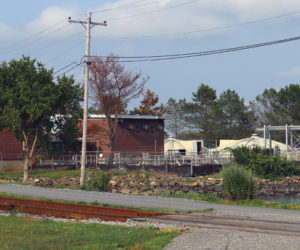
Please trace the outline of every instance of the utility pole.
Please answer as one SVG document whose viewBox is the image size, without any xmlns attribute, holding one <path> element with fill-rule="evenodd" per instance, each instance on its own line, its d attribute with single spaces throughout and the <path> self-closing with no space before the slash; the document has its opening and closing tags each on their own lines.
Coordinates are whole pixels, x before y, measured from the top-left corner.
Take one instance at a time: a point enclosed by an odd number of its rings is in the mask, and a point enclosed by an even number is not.
<svg viewBox="0 0 300 250">
<path fill-rule="evenodd" d="M 70 16 L 69 18 L 69 22 L 72 23 L 79 23 L 83 25 L 86 30 L 86 48 L 85 59 L 84 80 L 84 105 L 83 122 L 82 143 L 81 165 L 81 169 L 80 186 L 84 185 L 86 173 L 85 169 L 86 165 L 86 149 L 87 133 L 88 101 L 88 86 L 89 70 L 90 60 L 89 62 L 90 50 L 90 29 L 95 25 L 107 26 L 106 21 L 102 23 L 94 22 L 91 21 L 91 15 L 92 15 L 91 11 L 86 21 L 72 20 Z"/>
</svg>

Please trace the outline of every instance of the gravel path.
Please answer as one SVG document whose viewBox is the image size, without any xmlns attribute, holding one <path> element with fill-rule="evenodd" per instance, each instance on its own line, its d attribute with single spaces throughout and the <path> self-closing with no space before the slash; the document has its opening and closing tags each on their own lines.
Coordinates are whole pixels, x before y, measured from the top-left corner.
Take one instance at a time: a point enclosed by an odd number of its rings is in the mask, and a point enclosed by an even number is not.
<svg viewBox="0 0 300 250">
<path fill-rule="evenodd" d="M 0 184 L 0 192 L 3 192 L 56 199 L 91 202 L 96 201 L 102 204 L 111 204 L 129 206 L 159 208 L 182 210 L 200 210 L 210 208 L 214 209 L 213 214 L 223 216 L 247 216 L 253 218 L 260 218 L 287 221 L 300 222 L 300 212 L 296 210 L 289 210 L 273 209 L 254 207 L 247 207 L 216 204 L 212 204 L 202 201 L 184 199 L 143 196 L 128 195 L 100 192 L 88 192 L 81 190 L 59 189 L 50 189 L 32 186 L 28 186 L 15 184 Z M 300 237 L 295 236 L 277 235 L 272 234 L 243 232 L 235 230 L 202 228 L 192 228 L 190 232 L 184 233 L 173 240 L 170 244 L 165 247 L 166 250 L 173 249 L 300 249 Z"/>
</svg>

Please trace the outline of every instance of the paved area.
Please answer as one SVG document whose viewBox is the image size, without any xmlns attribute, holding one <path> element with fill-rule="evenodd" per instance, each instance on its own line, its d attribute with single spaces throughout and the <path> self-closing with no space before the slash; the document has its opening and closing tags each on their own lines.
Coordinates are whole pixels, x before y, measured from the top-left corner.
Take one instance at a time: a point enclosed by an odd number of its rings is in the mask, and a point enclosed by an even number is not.
<svg viewBox="0 0 300 250">
<path fill-rule="evenodd" d="M 218 216 L 242 216 L 252 218 L 257 218 L 281 221 L 300 222 L 300 212 L 295 210 L 287 210 L 237 206 L 213 204 L 208 203 L 204 201 L 156 197 L 127 195 L 101 192 L 88 192 L 81 190 L 59 189 L 50 189 L 31 186 L 27 186 L 15 184 L 0 184 L 0 191 L 10 193 L 55 199 L 94 202 L 92 201 L 96 201 L 102 204 L 112 204 L 128 206 L 148 207 L 181 210 L 200 210 L 210 208 L 214 209 L 212 214 Z M 190 232 L 184 233 L 173 240 L 170 244 L 165 247 L 166 250 L 173 249 L 300 249 L 300 237 L 281 234 L 247 232 L 231 229 L 204 228 L 194 227 Z"/>
<path fill-rule="evenodd" d="M 184 233 L 177 237 L 169 244 L 163 249 L 165 250 L 184 249 L 188 250 L 215 249 L 221 250 L 234 249 L 238 250 L 241 249 L 262 250 L 260 249 L 271 250 L 286 250 L 288 249 L 293 250 L 300 249 L 300 236 L 295 236 L 277 235 L 272 234 L 256 233 L 243 232 L 231 230 L 225 230 L 202 228 L 195 228 L 188 233 Z"/>
</svg>

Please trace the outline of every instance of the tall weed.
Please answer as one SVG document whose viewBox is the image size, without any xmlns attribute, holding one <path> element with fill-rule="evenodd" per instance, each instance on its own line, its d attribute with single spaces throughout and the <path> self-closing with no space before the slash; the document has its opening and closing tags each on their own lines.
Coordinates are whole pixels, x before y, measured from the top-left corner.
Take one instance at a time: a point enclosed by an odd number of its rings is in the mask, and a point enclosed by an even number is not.
<svg viewBox="0 0 300 250">
<path fill-rule="evenodd" d="M 224 189 L 226 193 L 230 198 L 231 200 L 252 199 L 255 197 L 258 183 L 255 177 L 253 176 L 252 171 L 241 166 L 236 164 L 231 164 L 230 166 L 224 167 L 223 168 L 221 172 L 222 173 Z"/>
</svg>

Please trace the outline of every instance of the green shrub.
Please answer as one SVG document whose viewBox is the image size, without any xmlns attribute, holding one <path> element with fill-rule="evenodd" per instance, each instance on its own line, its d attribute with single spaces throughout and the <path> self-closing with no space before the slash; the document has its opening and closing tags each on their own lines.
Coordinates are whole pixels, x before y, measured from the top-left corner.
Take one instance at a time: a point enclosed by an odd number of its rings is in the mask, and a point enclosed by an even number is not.
<svg viewBox="0 0 300 250">
<path fill-rule="evenodd" d="M 282 158 L 278 155 L 270 157 L 271 156 L 260 154 L 260 153 L 255 156 L 256 157 L 251 158 L 249 163 L 250 164 L 246 167 L 250 169 L 258 176 L 263 178 L 274 179 L 280 177 L 290 176 L 299 174 L 299 170 L 296 167 L 295 163 Z"/>
<path fill-rule="evenodd" d="M 294 162 L 284 159 L 277 155 L 273 156 L 269 153 L 271 153 L 269 149 L 263 149 L 259 147 L 251 148 L 244 146 L 230 149 L 234 156 L 235 162 L 238 164 L 244 165 L 247 169 L 251 169 L 254 174 L 259 177 L 264 178 L 273 179 L 287 176 L 298 175 L 300 174 L 300 170 L 296 167 Z"/>
<path fill-rule="evenodd" d="M 255 197 L 257 188 L 257 182 L 256 178 L 252 175 L 252 171 L 241 166 L 236 164 L 232 164 L 226 167 L 223 167 L 222 171 L 221 171 L 223 179 L 223 183 L 226 194 L 233 200 L 249 199 L 253 199 Z"/>
<path fill-rule="evenodd" d="M 111 180 L 110 176 L 106 173 L 102 171 L 100 171 L 95 174 L 91 176 L 90 180 L 82 187 L 82 189 L 90 191 L 92 190 L 97 191 L 108 191 L 109 181 Z"/>
</svg>

